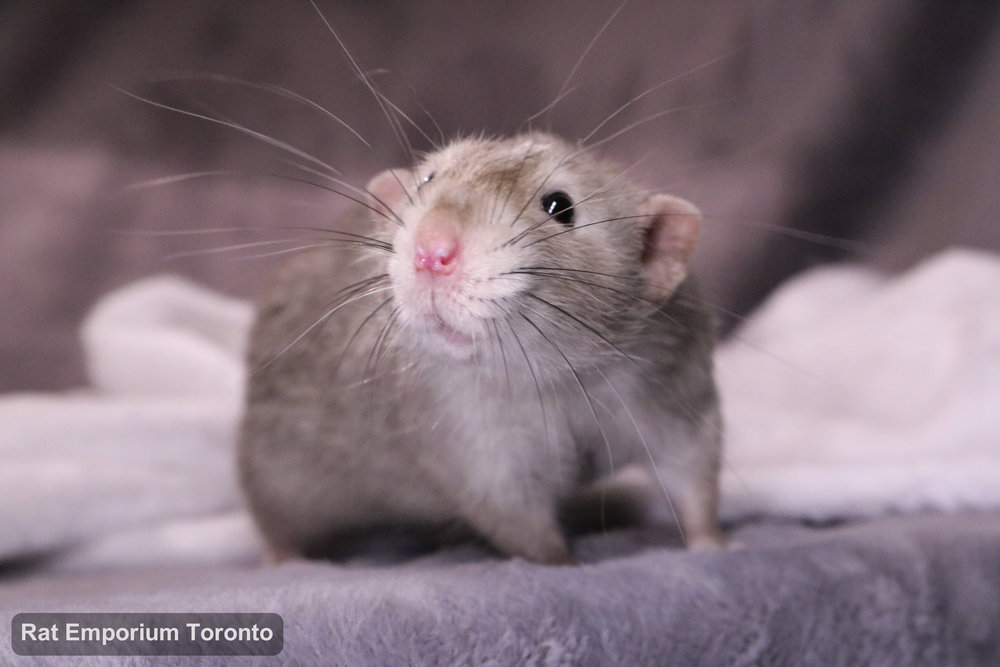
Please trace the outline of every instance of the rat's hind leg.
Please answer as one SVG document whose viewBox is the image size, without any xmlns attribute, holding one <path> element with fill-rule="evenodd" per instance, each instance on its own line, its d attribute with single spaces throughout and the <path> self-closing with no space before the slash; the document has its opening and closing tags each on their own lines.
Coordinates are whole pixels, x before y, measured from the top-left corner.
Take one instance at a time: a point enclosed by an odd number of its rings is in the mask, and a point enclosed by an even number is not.
<svg viewBox="0 0 1000 667">
<path fill-rule="evenodd" d="M 677 516 L 687 548 L 696 550 L 722 548 L 727 547 L 727 538 L 718 526 L 718 508 L 719 504 L 717 480 L 697 479 L 672 484 L 671 495 Z"/>
<path fill-rule="evenodd" d="M 651 477 L 651 500 L 660 507 L 652 510 L 652 514 L 665 520 L 676 520 L 688 549 L 724 548 L 728 542 L 718 524 L 720 448 L 717 428 L 696 429 L 693 433 L 684 428 L 673 428 L 666 446 L 653 457 L 646 466 Z"/>
<path fill-rule="evenodd" d="M 550 565 L 568 565 L 577 563 L 571 552 L 557 520 L 555 504 L 527 504 L 503 507 L 485 501 L 466 508 L 463 513 L 467 521 L 495 547 L 507 555 L 519 556 L 536 563 Z"/>
</svg>

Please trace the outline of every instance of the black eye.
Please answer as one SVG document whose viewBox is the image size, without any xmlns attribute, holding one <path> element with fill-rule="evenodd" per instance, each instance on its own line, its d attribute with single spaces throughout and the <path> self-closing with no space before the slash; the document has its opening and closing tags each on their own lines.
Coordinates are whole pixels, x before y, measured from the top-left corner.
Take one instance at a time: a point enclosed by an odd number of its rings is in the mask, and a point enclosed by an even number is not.
<svg viewBox="0 0 1000 667">
<path fill-rule="evenodd" d="M 562 191 L 554 191 L 543 196 L 541 202 L 542 208 L 545 213 L 560 223 L 567 226 L 572 226 L 574 219 L 574 212 L 573 203 L 568 194 Z"/>
</svg>

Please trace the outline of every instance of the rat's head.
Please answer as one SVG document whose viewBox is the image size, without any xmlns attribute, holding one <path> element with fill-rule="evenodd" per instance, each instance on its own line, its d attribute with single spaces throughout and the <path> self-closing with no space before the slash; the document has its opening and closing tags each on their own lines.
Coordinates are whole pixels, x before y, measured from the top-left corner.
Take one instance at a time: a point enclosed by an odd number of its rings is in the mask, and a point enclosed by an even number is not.
<svg viewBox="0 0 1000 667">
<path fill-rule="evenodd" d="M 591 157 L 590 152 L 546 134 L 531 133 L 504 140 L 468 139 L 454 142 L 427 157 L 413 169 L 383 171 L 368 184 L 374 208 L 387 216 L 381 222 L 394 249 L 387 266 L 399 322 L 411 344 L 430 353 L 461 359 L 475 358 L 482 349 L 493 351 L 506 340 L 548 339 L 548 345 L 529 344 L 542 354 L 589 354 L 628 332 L 630 323 L 641 322 L 657 305 L 667 301 L 687 275 L 687 264 L 700 227 L 700 215 L 693 205 L 669 195 L 643 195 L 623 180 L 622 169 Z"/>
</svg>

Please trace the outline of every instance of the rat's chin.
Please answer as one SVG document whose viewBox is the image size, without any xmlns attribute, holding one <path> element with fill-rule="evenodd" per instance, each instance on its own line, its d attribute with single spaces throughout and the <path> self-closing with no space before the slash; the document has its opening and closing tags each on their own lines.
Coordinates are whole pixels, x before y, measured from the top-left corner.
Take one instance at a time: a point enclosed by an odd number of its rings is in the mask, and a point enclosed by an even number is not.
<svg viewBox="0 0 1000 667">
<path fill-rule="evenodd" d="M 439 317 L 435 316 L 426 321 L 426 334 L 431 340 L 435 348 L 440 349 L 453 356 L 460 358 L 469 357 L 472 353 L 474 340 L 472 336 L 451 326 Z"/>
<path fill-rule="evenodd" d="M 434 329 L 436 334 L 450 344 L 459 347 L 468 347 L 472 345 L 474 339 L 469 335 L 459 331 L 449 326 L 443 322 L 440 321 L 435 323 Z"/>
</svg>

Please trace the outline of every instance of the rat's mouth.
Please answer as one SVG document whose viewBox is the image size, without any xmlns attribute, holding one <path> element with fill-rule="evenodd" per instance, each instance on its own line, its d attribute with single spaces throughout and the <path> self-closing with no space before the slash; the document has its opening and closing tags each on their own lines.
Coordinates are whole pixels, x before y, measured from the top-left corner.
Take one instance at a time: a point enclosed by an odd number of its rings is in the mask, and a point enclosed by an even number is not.
<svg viewBox="0 0 1000 667">
<path fill-rule="evenodd" d="M 455 329 L 449 325 L 439 316 L 435 314 L 430 321 L 431 327 L 435 333 L 447 342 L 452 345 L 460 347 L 465 347 L 469 346 L 473 343 L 473 339 L 470 335 Z"/>
</svg>

